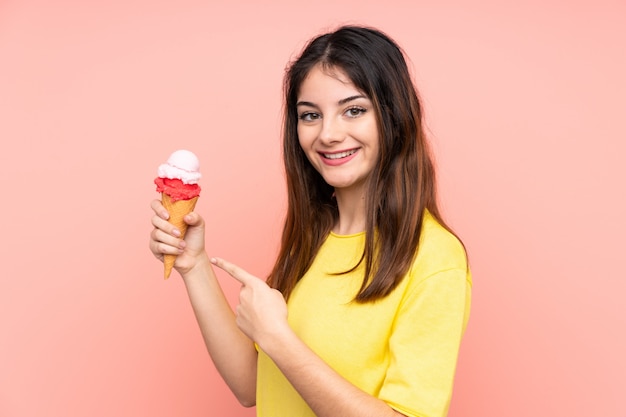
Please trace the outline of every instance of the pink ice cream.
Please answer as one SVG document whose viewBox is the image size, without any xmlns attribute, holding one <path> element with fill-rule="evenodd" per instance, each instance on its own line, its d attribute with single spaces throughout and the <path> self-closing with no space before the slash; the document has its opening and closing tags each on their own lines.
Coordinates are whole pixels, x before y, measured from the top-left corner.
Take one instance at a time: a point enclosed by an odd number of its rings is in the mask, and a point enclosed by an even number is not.
<svg viewBox="0 0 626 417">
<path fill-rule="evenodd" d="M 198 182 L 201 177 L 199 170 L 199 160 L 193 152 L 186 150 L 178 150 L 171 154 L 166 163 L 162 164 L 158 167 L 158 176 L 154 181 L 157 186 L 157 191 L 166 194 L 171 198 L 172 202 L 180 200 L 188 200 L 193 198 L 199 196 L 201 189 Z"/>
</svg>

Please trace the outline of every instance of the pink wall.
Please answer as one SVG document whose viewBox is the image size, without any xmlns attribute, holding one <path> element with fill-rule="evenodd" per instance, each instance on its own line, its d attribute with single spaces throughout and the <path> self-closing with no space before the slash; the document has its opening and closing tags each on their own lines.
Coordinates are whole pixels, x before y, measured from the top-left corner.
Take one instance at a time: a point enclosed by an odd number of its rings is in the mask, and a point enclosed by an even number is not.
<svg viewBox="0 0 626 417">
<path fill-rule="evenodd" d="M 197 1 L 4 1 L 0 4 L 0 166 L 5 205 L 1 208 L 0 369 L 0 415 L 4 417 L 56 416 L 254 416 L 254 410 L 241 409 L 219 379 L 206 354 L 180 279 L 161 280 L 161 267 L 147 251 L 151 199 L 157 197 L 152 185 L 156 167 L 174 148 L 191 148 L 201 157 L 205 190 L 197 209 L 209 220 L 209 252 L 231 259 L 261 276 L 268 271 L 276 247 L 284 199 L 279 154 L 280 91 L 283 66 L 312 34 L 347 21 L 379 26 L 398 40 L 412 58 L 439 164 L 443 209 L 468 246 L 475 275 L 474 308 L 461 354 L 455 395 L 450 416 L 623 416 L 617 394 L 623 394 L 626 273 L 617 260 L 623 258 L 626 223 L 625 167 L 626 7 L 621 1 L 567 2 L 453 2 L 373 1 L 261 2 L 237 0 L 226 6 Z M 223 277 L 229 295 L 234 301 L 238 286 Z"/>
</svg>

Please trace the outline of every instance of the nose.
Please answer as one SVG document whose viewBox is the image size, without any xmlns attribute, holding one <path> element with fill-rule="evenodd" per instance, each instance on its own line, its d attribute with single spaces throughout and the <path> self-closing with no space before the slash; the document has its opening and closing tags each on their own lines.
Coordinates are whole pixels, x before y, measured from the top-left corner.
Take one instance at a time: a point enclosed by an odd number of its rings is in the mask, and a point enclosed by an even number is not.
<svg viewBox="0 0 626 417">
<path fill-rule="evenodd" d="M 340 120 L 337 120 L 333 118 L 322 118 L 322 124 L 321 129 L 319 133 L 319 139 L 324 145 L 329 145 L 343 141 L 345 137 L 345 131 Z"/>
</svg>

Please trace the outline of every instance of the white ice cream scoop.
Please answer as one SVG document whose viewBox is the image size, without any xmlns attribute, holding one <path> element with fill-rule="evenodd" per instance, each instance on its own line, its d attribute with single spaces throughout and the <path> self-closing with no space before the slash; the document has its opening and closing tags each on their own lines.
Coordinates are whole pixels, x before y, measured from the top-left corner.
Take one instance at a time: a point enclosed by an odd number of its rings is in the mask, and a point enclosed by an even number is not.
<svg viewBox="0 0 626 417">
<path fill-rule="evenodd" d="M 161 164 L 158 168 L 158 176 L 162 178 L 179 179 L 186 184 L 197 184 L 201 176 L 199 169 L 199 160 L 193 152 L 186 150 L 178 150 L 172 153 L 165 164 Z"/>
</svg>

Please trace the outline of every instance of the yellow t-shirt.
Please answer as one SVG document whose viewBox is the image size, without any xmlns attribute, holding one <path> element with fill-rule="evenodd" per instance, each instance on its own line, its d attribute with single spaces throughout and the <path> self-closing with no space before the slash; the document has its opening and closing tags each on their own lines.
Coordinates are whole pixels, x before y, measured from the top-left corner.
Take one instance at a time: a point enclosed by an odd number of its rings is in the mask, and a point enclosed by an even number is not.
<svg viewBox="0 0 626 417">
<path fill-rule="evenodd" d="M 465 251 L 459 241 L 426 212 L 417 258 L 408 274 L 391 294 L 377 302 L 361 304 L 352 301 L 362 282 L 363 266 L 348 274 L 332 275 L 349 269 L 357 263 L 362 253 L 365 239 L 365 233 L 343 236 L 331 233 L 322 246 L 311 267 L 296 286 L 288 302 L 288 320 L 291 327 L 304 342 L 338 373 L 360 389 L 384 401 L 399 412 L 412 417 L 441 417 L 446 415 L 450 401 L 460 341 L 469 317 L 471 290 L 471 276 L 467 267 Z M 261 351 L 258 358 L 257 413 L 259 417 L 314 417 L 315 415 L 268 356 Z"/>
</svg>

